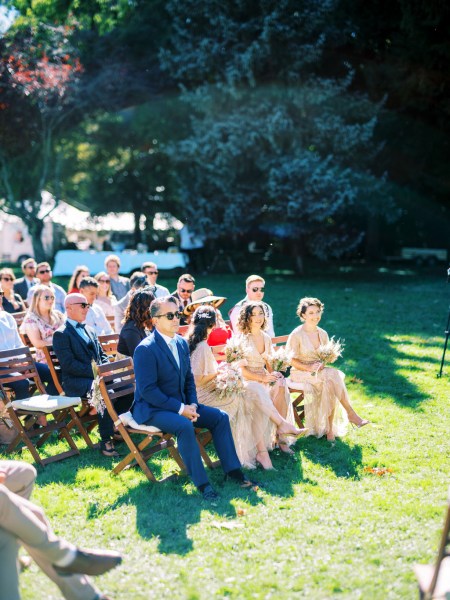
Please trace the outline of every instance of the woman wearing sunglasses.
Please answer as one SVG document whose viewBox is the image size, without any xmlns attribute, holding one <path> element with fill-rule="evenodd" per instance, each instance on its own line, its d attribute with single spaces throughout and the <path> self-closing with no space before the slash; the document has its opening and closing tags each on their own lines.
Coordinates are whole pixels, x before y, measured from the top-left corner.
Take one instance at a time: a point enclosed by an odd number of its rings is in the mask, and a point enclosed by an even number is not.
<svg viewBox="0 0 450 600">
<path fill-rule="evenodd" d="M 42 284 L 35 286 L 32 297 L 30 306 L 19 329 L 20 333 L 27 335 L 31 343 L 36 349 L 36 354 L 35 361 L 46 365 L 46 360 L 42 348 L 53 343 L 53 334 L 65 321 L 65 316 L 60 312 L 54 308 L 55 304 L 55 297 L 52 289 Z"/>
<path fill-rule="evenodd" d="M 4 268 L 0 270 L 0 282 L 4 294 L 3 297 L 3 309 L 10 314 L 25 311 L 26 307 L 23 300 L 19 294 L 14 293 L 14 283 L 16 278 L 11 268 Z"/>
<path fill-rule="evenodd" d="M 107 317 L 115 316 L 115 310 L 114 308 L 117 303 L 117 299 L 112 292 L 111 287 L 111 280 L 109 275 L 106 272 L 102 271 L 95 275 L 95 280 L 99 283 L 99 287 L 97 289 L 97 297 L 94 303 L 102 308 L 105 315 Z"/>
</svg>

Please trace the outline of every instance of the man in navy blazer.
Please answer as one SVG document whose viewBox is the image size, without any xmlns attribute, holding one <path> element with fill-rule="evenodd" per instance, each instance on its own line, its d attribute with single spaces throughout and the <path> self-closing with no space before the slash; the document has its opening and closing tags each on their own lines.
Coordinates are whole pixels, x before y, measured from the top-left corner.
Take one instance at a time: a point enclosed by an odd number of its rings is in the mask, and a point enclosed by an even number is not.
<svg viewBox="0 0 450 600">
<path fill-rule="evenodd" d="M 152 334 L 140 343 L 134 352 L 134 366 L 136 381 L 135 400 L 131 411 L 137 423 L 155 426 L 165 432 L 176 435 L 180 454 L 193 481 L 206 500 L 212 500 L 218 497 L 209 482 L 201 457 L 195 434 L 195 427 L 204 427 L 211 431 L 216 449 L 226 476 L 236 481 L 243 487 L 252 487 L 256 484 L 245 477 L 240 468 L 240 464 L 235 448 L 227 413 L 215 408 L 198 404 L 194 379 L 191 368 L 189 350 L 186 340 L 177 334 L 180 316 L 177 300 L 171 296 L 154 299 L 150 307 L 150 314 L 155 328 Z"/>
<path fill-rule="evenodd" d="M 65 301 L 65 306 L 67 314 L 66 324 L 55 332 L 53 338 L 53 347 L 60 363 L 62 376 L 62 386 L 67 396 L 80 396 L 85 397 L 90 392 L 94 377 L 92 366 L 92 359 L 97 364 L 106 364 L 110 361 L 99 343 L 97 335 L 93 329 L 83 324 L 90 306 L 85 297 L 78 293 L 67 294 Z M 112 438 L 114 429 L 112 420 L 106 409 L 103 414 L 97 414 L 101 441 L 100 450 L 106 456 L 118 456 Z M 130 399 L 127 395 L 120 407 L 116 406 L 119 411 L 122 407 L 124 412 L 129 409 Z"/>
</svg>

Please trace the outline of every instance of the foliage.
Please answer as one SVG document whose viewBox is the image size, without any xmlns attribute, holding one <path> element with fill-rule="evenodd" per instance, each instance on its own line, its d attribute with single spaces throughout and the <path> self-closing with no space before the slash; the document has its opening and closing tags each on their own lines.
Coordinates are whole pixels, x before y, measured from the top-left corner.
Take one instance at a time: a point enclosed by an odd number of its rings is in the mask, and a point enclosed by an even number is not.
<svg viewBox="0 0 450 600">
<path fill-rule="evenodd" d="M 340 256 L 360 242 L 362 231 L 348 229 L 345 218 L 350 209 L 361 213 L 382 212 L 391 204 L 382 179 L 369 170 L 379 149 L 373 138 L 380 106 L 350 92 L 353 75 L 347 65 L 341 64 L 334 75 L 329 75 L 323 58 L 326 45 L 338 35 L 332 16 L 337 4 L 332 0 L 323 3 L 283 1 L 255 3 L 247 0 L 228 3 L 205 2 L 200 10 L 194 2 L 169 2 L 168 7 L 174 30 L 169 46 L 161 52 L 162 64 L 184 89 L 183 96 L 192 111 L 192 132 L 188 138 L 169 149 L 180 171 L 181 197 L 188 208 L 192 225 L 206 234 L 248 232 L 260 226 L 274 235 L 302 241 L 316 257 Z"/>
<path fill-rule="evenodd" d="M 124 552 L 124 565 L 95 581 L 103 592 L 118 599 L 147 600 L 152 593 L 163 599 L 203 599 L 216 598 L 246 599 L 281 598 L 400 600 L 416 596 L 417 588 L 412 568 L 414 563 L 433 563 L 445 514 L 448 486 L 450 361 L 441 380 L 435 378 L 442 352 L 448 296 L 444 281 L 414 273 L 384 273 L 365 267 L 360 274 L 346 273 L 338 277 L 319 271 L 307 279 L 267 277 L 266 296 L 274 311 L 276 333 L 286 333 L 299 324 L 294 312 L 300 293 L 320 297 L 327 305 L 321 324 L 330 334 L 346 338 L 346 352 L 337 365 L 345 372 L 351 400 L 357 411 L 374 423 L 360 430 L 352 430 L 332 448 L 326 441 L 309 437 L 298 440 L 293 458 L 274 452 L 272 456 L 277 471 L 248 473 L 265 486 L 256 494 L 224 482 L 221 468 L 209 474 L 222 497 L 214 507 L 203 502 L 187 479 L 155 485 L 148 482 L 142 472 L 133 468 L 111 477 L 112 460 L 85 446 L 80 436 L 75 436 L 82 455 L 40 469 L 33 498 L 44 507 L 57 533 L 82 547 L 104 547 Z M 45 600 L 59 600 L 61 593 L 36 566 L 20 574 L 22 599 L 35 600 L 37 589 L 45 590 Z M 243 296 L 244 279 L 224 275 L 202 279 L 201 284 L 228 297 L 228 307 Z M 169 474 L 175 465 L 168 456 L 150 459 L 157 473 Z M 161 283 L 174 290 L 176 280 L 161 279 Z M 424 319 L 424 305 L 432 309 L 433 319 Z M 50 454 L 58 443 L 57 439 L 45 447 Z"/>
</svg>

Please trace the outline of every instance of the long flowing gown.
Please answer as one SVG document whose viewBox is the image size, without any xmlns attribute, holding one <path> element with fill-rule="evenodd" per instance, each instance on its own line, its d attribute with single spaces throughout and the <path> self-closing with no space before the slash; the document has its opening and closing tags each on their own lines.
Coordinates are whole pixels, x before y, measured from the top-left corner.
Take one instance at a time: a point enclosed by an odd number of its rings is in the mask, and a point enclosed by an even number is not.
<svg viewBox="0 0 450 600">
<path fill-rule="evenodd" d="M 245 334 L 242 336 L 246 343 L 248 350 L 242 364 L 252 373 L 263 376 L 267 372 L 266 368 L 266 364 L 273 352 L 273 348 L 271 339 L 266 333 L 262 332 L 264 340 L 264 349 L 263 354 L 259 352 L 250 334 Z M 254 381 L 247 380 L 245 386 L 257 393 L 258 396 L 260 409 L 266 412 L 266 414 L 271 414 L 274 405 L 273 401 L 279 392 L 279 384 L 272 385 Z M 296 426 L 291 399 L 287 386 L 283 384 L 284 390 L 284 400 L 286 404 L 286 420 L 291 424 Z M 265 441 L 267 449 L 273 449 L 276 439 L 276 426 L 272 421 L 269 428 L 266 432 Z M 294 443 L 295 439 L 290 442 L 287 436 L 286 443 Z"/>
<path fill-rule="evenodd" d="M 343 395 L 348 399 L 348 393 L 344 382 L 345 374 L 341 371 L 332 367 L 325 367 L 314 375 L 310 372 L 296 369 L 292 367 L 290 375 L 290 385 L 304 392 L 305 418 L 305 427 L 309 428 L 308 435 L 321 437 L 327 433 L 329 419 L 333 412 L 332 433 L 337 437 L 342 437 L 346 433 L 348 425 L 347 413 L 338 399 Z M 313 344 L 301 325 L 290 334 L 286 346 L 287 350 L 293 353 L 294 358 L 306 364 L 311 364 L 318 361 L 313 359 L 312 354 L 315 349 Z M 320 345 L 329 342 L 329 337 L 325 330 L 318 328 Z"/>
<path fill-rule="evenodd" d="M 258 410 L 259 396 L 249 389 L 245 389 L 245 393 L 243 397 L 237 394 L 222 398 L 216 388 L 215 380 L 213 379 L 204 385 L 196 385 L 198 401 L 202 404 L 215 407 L 224 411 L 229 415 L 231 428 L 236 449 L 241 464 L 248 468 L 254 468 L 256 464 L 256 443 L 263 438 L 264 432 L 268 428 L 269 420 L 265 413 Z M 199 377 L 217 373 L 218 365 L 209 346 L 206 341 L 201 341 L 191 355 L 191 365 L 194 376 Z"/>
</svg>

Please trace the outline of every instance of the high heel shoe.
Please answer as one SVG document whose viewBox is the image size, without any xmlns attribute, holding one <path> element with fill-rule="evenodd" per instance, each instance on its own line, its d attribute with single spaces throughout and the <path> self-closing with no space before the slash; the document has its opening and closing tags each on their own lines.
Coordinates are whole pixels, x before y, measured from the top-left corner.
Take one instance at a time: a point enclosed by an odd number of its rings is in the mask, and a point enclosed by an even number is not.
<svg viewBox="0 0 450 600">
<path fill-rule="evenodd" d="M 263 454 L 268 454 L 268 451 L 258 451 L 255 458 L 256 466 L 263 469 L 264 470 L 271 470 L 276 471 L 276 470 L 271 463 L 271 466 L 265 466 L 262 462 L 257 459 L 258 455 Z"/>
<path fill-rule="evenodd" d="M 284 438 L 289 437 L 298 438 L 303 437 L 307 433 L 309 429 L 308 428 L 298 429 L 294 429 L 294 432 L 290 432 L 280 431 L 278 427 L 276 433 L 277 439 L 280 437 Z"/>
<path fill-rule="evenodd" d="M 294 451 L 290 448 L 288 441 L 284 439 L 280 436 L 277 437 L 277 442 L 279 450 L 289 455 L 295 455 Z"/>
<path fill-rule="evenodd" d="M 365 426 L 366 425 L 370 424 L 370 421 L 366 419 L 361 419 L 360 422 L 356 423 L 350 420 L 349 422 L 350 422 L 353 428 L 361 428 Z"/>
</svg>

